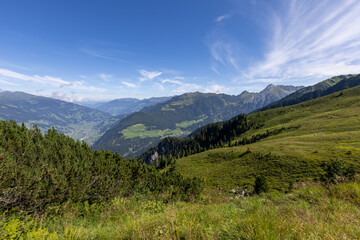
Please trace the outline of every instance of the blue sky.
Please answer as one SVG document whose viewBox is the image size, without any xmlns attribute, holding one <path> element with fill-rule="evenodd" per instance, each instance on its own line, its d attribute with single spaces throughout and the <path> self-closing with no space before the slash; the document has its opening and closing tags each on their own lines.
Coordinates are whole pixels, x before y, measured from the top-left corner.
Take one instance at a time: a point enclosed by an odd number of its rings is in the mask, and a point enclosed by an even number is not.
<svg viewBox="0 0 360 240">
<path fill-rule="evenodd" d="M 168 96 L 194 91 L 239 94 L 244 90 L 259 91 L 269 84 L 298 85 L 309 85 L 335 75 L 354 73 L 360 73 L 360 2 L 356 0 L 288 0 L 184 0 L 180 1 L 158 0 L 85 1 L 75 0 L 52 1 L 44 0 L 5 0 L 0 2 L 0 90 L 23 91 L 38 95 L 53 97 L 69 101 L 90 100 L 105 100 L 128 97 L 145 98 L 156 96 Z"/>
</svg>

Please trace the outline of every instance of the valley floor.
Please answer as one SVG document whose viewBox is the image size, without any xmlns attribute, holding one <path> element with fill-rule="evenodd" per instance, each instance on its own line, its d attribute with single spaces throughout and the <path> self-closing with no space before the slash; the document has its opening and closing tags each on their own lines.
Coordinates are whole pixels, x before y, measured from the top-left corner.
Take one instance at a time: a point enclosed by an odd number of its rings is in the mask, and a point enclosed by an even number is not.
<svg viewBox="0 0 360 240">
<path fill-rule="evenodd" d="M 359 181 L 325 187 L 318 184 L 310 183 L 305 186 L 298 185 L 289 194 L 275 191 L 269 193 L 242 199 L 230 200 L 228 196 L 224 197 L 204 196 L 195 202 L 188 203 L 182 202 L 166 203 L 141 197 L 122 198 L 103 205 L 87 205 L 71 207 L 62 215 L 52 214 L 41 217 L 27 217 L 2 213 L 0 219 L 0 238 L 19 239 L 23 237 L 27 239 L 360 239 L 360 183 Z"/>
</svg>

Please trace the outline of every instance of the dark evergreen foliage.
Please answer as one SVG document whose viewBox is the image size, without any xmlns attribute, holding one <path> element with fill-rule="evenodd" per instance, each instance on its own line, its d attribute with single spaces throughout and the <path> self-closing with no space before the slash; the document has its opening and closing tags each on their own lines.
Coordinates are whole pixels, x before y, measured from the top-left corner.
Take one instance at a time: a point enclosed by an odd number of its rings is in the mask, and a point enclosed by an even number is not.
<svg viewBox="0 0 360 240">
<path fill-rule="evenodd" d="M 266 138 L 270 136 L 279 134 L 283 132 L 284 131 L 286 131 L 298 129 L 298 127 L 284 128 L 285 127 L 271 131 L 268 131 L 268 129 L 265 133 L 259 134 L 254 135 L 250 138 L 245 137 L 240 140 L 235 142 L 234 145 L 236 146 L 249 144 L 257 142 L 261 140 L 262 139 Z"/>
<path fill-rule="evenodd" d="M 91 203 L 103 201 L 116 197 L 130 196 L 135 193 L 167 194 L 168 198 L 174 198 L 188 200 L 197 196 L 202 189 L 202 182 L 197 179 L 185 179 L 179 174 L 172 172 L 161 173 L 154 168 L 141 164 L 133 159 L 125 161 L 122 156 L 106 151 L 94 151 L 86 143 L 77 141 L 57 132 L 53 127 L 43 136 L 36 125 L 30 131 L 24 125 L 18 126 L 15 121 L 0 121 L 0 209 L 16 209 L 31 212 L 42 212 L 49 208 L 69 203 L 86 202 Z"/>
<path fill-rule="evenodd" d="M 173 163 L 174 163 L 174 159 L 211 149 L 219 147 L 224 147 L 226 143 L 227 143 L 243 133 L 258 123 L 255 123 L 250 126 L 245 115 L 241 114 L 227 121 L 209 124 L 193 133 L 187 138 L 166 138 L 161 140 L 156 147 L 151 148 L 139 156 L 138 160 L 145 163 L 154 165 L 161 168 Z"/>
<path fill-rule="evenodd" d="M 139 156 L 138 160 L 157 167 L 158 168 L 163 168 L 168 166 L 174 164 L 176 159 L 193 154 L 205 151 L 211 149 L 220 148 L 230 146 L 228 147 L 250 144 L 273 135 L 279 134 L 282 132 L 297 129 L 298 127 L 276 129 L 272 131 L 267 131 L 264 133 L 254 135 L 250 138 L 245 137 L 240 140 L 233 142 L 234 138 L 238 137 L 242 134 L 251 129 L 256 129 L 261 127 L 262 123 L 259 121 L 248 122 L 246 115 L 241 114 L 234 118 L 227 121 L 210 124 L 194 132 L 187 138 L 165 138 L 160 141 L 156 147 L 151 148 Z"/>
<path fill-rule="evenodd" d="M 356 171 L 352 165 L 348 165 L 341 161 L 337 159 L 335 159 L 324 165 L 325 174 L 323 176 L 321 180 L 325 183 L 329 183 L 334 184 L 345 181 L 350 181 L 354 179 Z"/>
<path fill-rule="evenodd" d="M 266 177 L 262 175 L 261 176 L 257 176 L 255 180 L 254 191 L 257 194 L 259 194 L 263 192 L 268 192 L 269 190 L 269 188 Z"/>
</svg>

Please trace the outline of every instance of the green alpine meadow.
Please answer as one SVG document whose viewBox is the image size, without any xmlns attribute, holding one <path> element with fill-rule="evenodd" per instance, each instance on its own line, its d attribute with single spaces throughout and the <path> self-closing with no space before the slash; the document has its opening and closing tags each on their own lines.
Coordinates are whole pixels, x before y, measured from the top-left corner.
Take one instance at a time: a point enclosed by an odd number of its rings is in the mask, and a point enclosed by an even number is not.
<svg viewBox="0 0 360 240">
<path fill-rule="evenodd" d="M 359 240 L 360 234 L 360 1 L 352 0 L 253 0 L 243 1 L 225 0 L 141 1 L 91 0 L 83 1 L 13 0 L 0 2 L 0 240 L 224 240 Z"/>
</svg>

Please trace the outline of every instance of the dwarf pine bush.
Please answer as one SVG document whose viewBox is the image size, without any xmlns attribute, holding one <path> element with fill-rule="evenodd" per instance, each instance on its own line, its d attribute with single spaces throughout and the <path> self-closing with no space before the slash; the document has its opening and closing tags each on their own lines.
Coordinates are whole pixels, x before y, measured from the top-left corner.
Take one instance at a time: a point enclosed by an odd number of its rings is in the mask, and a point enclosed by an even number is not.
<svg viewBox="0 0 360 240">
<path fill-rule="evenodd" d="M 29 130 L 24 125 L 19 126 L 13 121 L 0 121 L 0 209 L 20 210 L 30 212 L 39 212 L 69 203 L 82 203 L 86 202 L 91 205 L 96 202 L 100 202 L 117 197 L 126 197 L 136 193 L 167 194 L 168 199 L 192 200 L 202 191 L 202 182 L 198 179 L 185 179 L 180 174 L 172 172 L 160 172 L 154 168 L 140 163 L 134 160 L 126 160 L 121 156 L 108 151 L 95 151 L 84 142 L 76 141 L 71 138 L 59 133 L 54 129 L 50 129 L 44 136 L 36 126 Z"/>
</svg>

